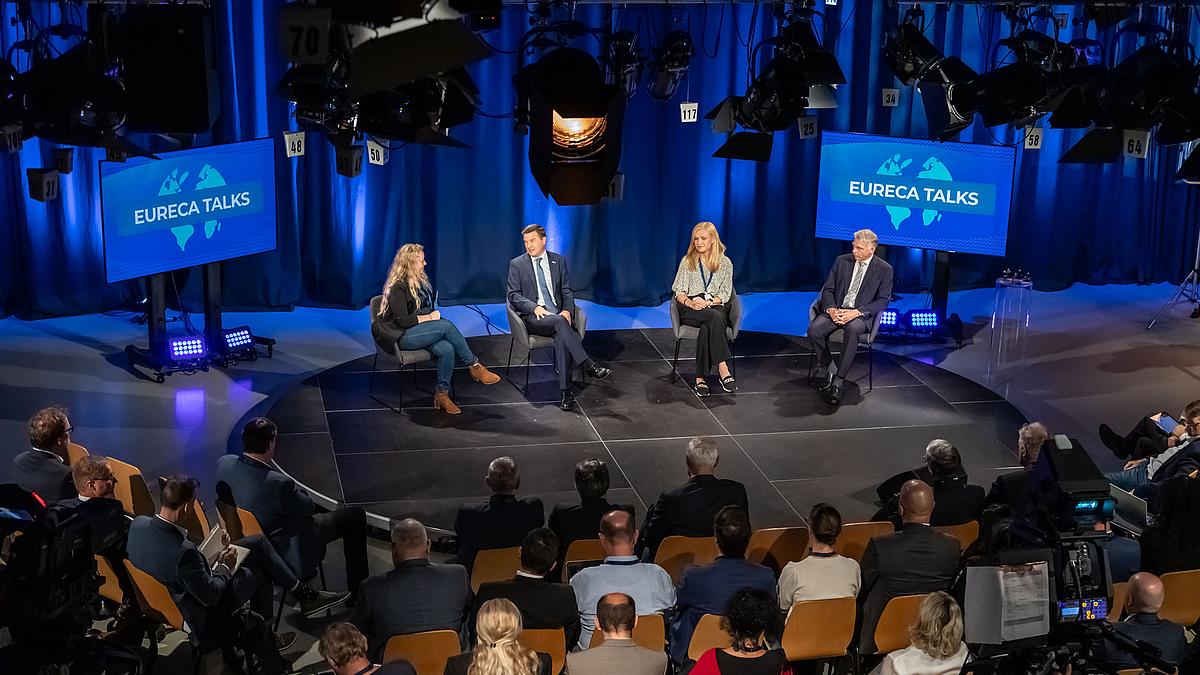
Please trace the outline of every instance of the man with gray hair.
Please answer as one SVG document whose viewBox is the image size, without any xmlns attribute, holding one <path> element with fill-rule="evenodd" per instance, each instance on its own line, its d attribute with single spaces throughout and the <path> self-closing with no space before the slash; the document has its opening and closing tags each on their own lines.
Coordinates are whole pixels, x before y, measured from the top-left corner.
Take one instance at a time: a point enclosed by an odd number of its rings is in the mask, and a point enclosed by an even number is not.
<svg viewBox="0 0 1200 675">
<path fill-rule="evenodd" d="M 809 322 L 808 335 L 818 356 L 820 369 L 818 373 L 819 391 L 828 403 L 839 405 L 842 398 L 842 385 L 854 360 L 860 338 L 870 329 L 877 314 L 887 308 L 891 298 L 893 279 L 892 266 L 874 255 L 879 239 L 870 229 L 856 231 L 852 244 L 852 252 L 837 258 L 822 289 L 816 306 L 817 316 Z M 829 344 L 831 334 L 842 330 L 840 359 L 835 363 Z"/>
<path fill-rule="evenodd" d="M 466 569 L 459 565 L 435 565 L 430 562 L 430 545 L 424 525 L 409 517 L 394 524 L 391 531 L 391 552 L 394 569 L 387 573 L 370 577 L 361 583 L 358 601 L 350 620 L 367 638 L 369 646 L 368 652 L 372 661 L 381 661 L 384 645 L 391 636 L 435 630 L 452 630 L 458 632 L 465 648 L 464 624 L 472 601 L 472 593 Z"/>
<path fill-rule="evenodd" d="M 517 498 L 516 493 L 520 486 L 520 475 L 515 459 L 505 456 L 491 460 L 485 481 L 493 493 L 487 503 L 461 506 L 455 518 L 454 528 L 458 541 L 457 562 L 465 567 L 469 574 L 473 572 L 473 564 L 479 550 L 520 546 L 528 532 L 542 526 L 544 521 L 544 505 L 539 497 Z"/>
<path fill-rule="evenodd" d="M 685 460 L 689 480 L 679 487 L 663 492 L 655 504 L 649 508 L 634 552 L 643 561 L 653 561 L 658 546 L 665 537 L 675 535 L 694 537 L 711 536 L 715 516 L 724 506 L 734 505 L 748 511 L 748 502 L 745 487 L 737 481 L 717 478 L 713 473 L 720 460 L 715 439 L 705 436 L 689 439 Z"/>
<path fill-rule="evenodd" d="M 934 439 L 928 443 L 923 456 L 924 467 L 908 473 L 908 479 L 916 478 L 925 482 L 934 489 L 935 506 L 929 523 L 934 527 L 961 525 L 981 517 L 986 495 L 983 487 L 968 484 L 968 475 L 963 466 L 960 453 L 953 444 L 944 439 Z M 897 507 L 898 494 L 890 497 L 871 520 L 877 521 L 890 520 L 897 526 L 901 525 Z M 892 482 L 905 475 L 901 475 L 887 481 Z"/>
</svg>

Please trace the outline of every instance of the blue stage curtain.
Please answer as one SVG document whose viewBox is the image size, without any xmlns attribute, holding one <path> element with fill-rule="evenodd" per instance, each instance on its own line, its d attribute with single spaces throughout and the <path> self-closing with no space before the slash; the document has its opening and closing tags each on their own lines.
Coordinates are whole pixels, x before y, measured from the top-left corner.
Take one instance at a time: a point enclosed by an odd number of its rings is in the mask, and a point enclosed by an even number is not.
<svg viewBox="0 0 1200 675">
<path fill-rule="evenodd" d="M 317 135 L 309 133 L 306 157 L 278 160 L 279 251 L 223 263 L 226 309 L 289 309 L 297 305 L 359 308 L 377 293 L 396 248 L 408 241 L 423 243 L 443 305 L 501 301 L 508 260 L 522 252 L 519 229 L 534 221 L 548 228 L 551 247 L 567 255 L 577 296 L 612 305 L 656 305 L 665 299 L 692 226 L 701 219 L 716 222 L 735 267 L 739 292 L 816 289 L 835 255 L 848 250 L 847 243 L 814 239 L 814 218 L 819 142 L 800 139 L 795 128 L 776 134 L 773 159 L 763 164 L 710 158 L 725 136 L 713 135 L 707 122 L 680 124 L 678 102 L 697 101 L 702 115 L 728 95 L 746 91 L 750 47 L 775 31 L 770 5 L 707 5 L 631 7 L 580 6 L 575 18 L 639 32 L 644 53 L 675 29 L 690 30 L 698 47 L 689 77 L 671 103 L 656 103 L 640 90 L 627 107 L 621 170 L 625 176 L 624 200 L 587 207 L 559 207 L 542 195 L 527 168 L 526 138 L 512 133 L 512 120 L 481 117 L 450 132 L 476 150 L 408 146 L 394 149 L 386 167 L 368 166 L 353 180 L 335 174 L 333 150 Z M 1142 283 L 1180 280 L 1191 267 L 1200 210 L 1200 190 L 1172 182 L 1176 149 L 1152 147 L 1148 160 L 1102 165 L 1057 165 L 1057 160 L 1084 132 L 1046 129 L 1042 151 L 1019 151 L 1007 258 L 955 255 L 953 287 L 987 286 L 1004 267 L 1029 270 L 1039 290 L 1061 289 L 1073 283 Z M 0 194 L 6 206 L 0 232 L 0 314 L 31 318 L 115 309 L 145 295 L 140 281 L 105 285 L 97 165 L 104 151 L 77 148 L 74 173 L 62 177 L 62 198 L 44 205 L 28 198 L 25 170 L 49 165 L 53 144 L 32 139 L 21 152 L 0 157 Z M 287 102 L 269 96 L 286 69 L 276 50 L 274 9 L 280 0 L 214 2 L 223 112 L 211 133 L 197 139 L 197 146 L 278 135 L 294 128 Z M 883 108 L 880 88 L 898 86 L 877 57 L 884 33 L 901 18 L 881 0 L 847 0 L 823 6 L 825 43 L 832 45 L 850 82 L 837 90 L 838 109 L 820 112 L 821 128 L 920 137 L 926 136 L 924 112 L 913 88 L 902 88 L 899 107 Z M 1009 23 L 982 6 L 929 7 L 926 35 L 946 53 L 958 55 L 978 72 L 986 69 L 995 41 L 1009 33 Z M 511 113 L 516 55 L 500 54 L 468 68 L 482 90 L 482 110 L 495 115 Z M 894 248 L 880 252 L 896 267 L 898 291 L 914 292 L 929 287 L 933 252 Z M 497 49 L 514 49 L 528 24 L 523 7 L 511 6 L 503 12 L 504 28 L 485 37 Z M 1020 143 L 1022 131 L 976 125 L 959 136 L 962 141 Z M 194 271 L 171 274 L 183 307 L 198 309 L 201 279 Z M 22 34 L 9 23 L 16 3 L 0 3 L 0 46 L 6 54 Z M 41 27 L 59 22 L 57 3 L 33 3 Z M 1136 48 L 1132 33 L 1120 40 L 1118 60 Z M 137 137 L 154 150 L 172 149 L 159 138 Z M 575 43 L 594 52 L 598 42 L 586 36 Z M 880 230 L 890 225 L 884 219 L 862 225 Z M 769 47 L 758 54 L 759 68 L 771 57 Z M 71 43 L 50 37 L 57 50 Z M 22 71 L 29 59 L 17 51 Z"/>
</svg>

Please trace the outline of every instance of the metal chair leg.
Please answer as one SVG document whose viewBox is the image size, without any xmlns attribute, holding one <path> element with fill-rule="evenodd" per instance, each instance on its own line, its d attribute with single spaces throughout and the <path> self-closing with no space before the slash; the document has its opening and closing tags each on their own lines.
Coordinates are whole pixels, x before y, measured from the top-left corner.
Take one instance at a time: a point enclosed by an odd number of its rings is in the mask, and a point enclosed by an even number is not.
<svg viewBox="0 0 1200 675">
<path fill-rule="evenodd" d="M 731 376 L 736 379 L 736 353 L 735 340 L 731 340 L 730 343 L 731 358 L 730 359 L 730 368 Z"/>
<path fill-rule="evenodd" d="M 672 375 L 671 382 L 672 384 L 681 377 L 677 370 L 678 358 L 681 341 L 681 339 L 677 337 L 674 354 L 672 361 Z"/>
<path fill-rule="evenodd" d="M 374 356 L 373 365 L 369 386 L 369 396 L 373 396 L 373 384 L 375 377 L 377 366 L 378 356 L 379 354 L 377 350 Z"/>
<path fill-rule="evenodd" d="M 521 394 L 526 397 L 528 396 L 532 355 L 532 349 L 530 349 L 525 361 L 526 365 L 525 372 L 525 383 Z"/>
<path fill-rule="evenodd" d="M 868 342 L 868 350 L 869 372 L 869 391 L 873 390 L 873 341 Z"/>
</svg>

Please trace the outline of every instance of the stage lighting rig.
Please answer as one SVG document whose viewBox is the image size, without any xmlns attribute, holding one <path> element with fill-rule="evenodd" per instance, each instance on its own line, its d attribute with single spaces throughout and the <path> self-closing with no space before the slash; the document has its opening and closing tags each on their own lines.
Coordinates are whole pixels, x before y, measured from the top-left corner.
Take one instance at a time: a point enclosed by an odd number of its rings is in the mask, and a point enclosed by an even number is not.
<svg viewBox="0 0 1200 675">
<path fill-rule="evenodd" d="M 294 66 L 288 70 L 274 91 L 274 96 L 292 101 L 295 107 L 294 116 L 301 128 L 309 131 L 328 132 L 337 130 L 352 114 L 346 83 L 346 61 L 336 56 L 327 64 L 306 64 Z"/>
<path fill-rule="evenodd" d="M 609 41 L 608 64 L 616 82 L 624 91 L 627 99 L 633 96 L 637 88 L 637 84 L 641 77 L 645 59 L 639 55 L 638 35 L 632 31 L 624 30 L 612 35 Z"/>
<path fill-rule="evenodd" d="M 376 137 L 412 143 L 465 148 L 469 146 L 446 135 L 449 128 L 472 121 L 479 101 L 477 97 L 478 90 L 464 68 L 439 77 L 423 80 L 386 92 L 381 92 L 365 97 L 358 102 L 354 127 L 357 132 Z"/>
<path fill-rule="evenodd" d="M 647 84 L 647 91 L 652 98 L 658 101 L 667 101 L 675 95 L 682 80 L 686 79 L 691 59 L 696 55 L 691 36 L 686 31 L 673 31 L 667 35 L 666 39 L 657 52 Z"/>
</svg>

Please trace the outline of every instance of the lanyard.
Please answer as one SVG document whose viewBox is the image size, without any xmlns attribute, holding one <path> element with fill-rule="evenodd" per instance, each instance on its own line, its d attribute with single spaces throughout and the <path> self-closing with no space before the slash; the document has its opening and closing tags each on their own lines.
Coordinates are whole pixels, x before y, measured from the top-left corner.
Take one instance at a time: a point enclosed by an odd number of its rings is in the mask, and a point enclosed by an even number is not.
<svg viewBox="0 0 1200 675">
<path fill-rule="evenodd" d="M 715 272 L 710 273 L 706 279 L 704 274 L 706 267 L 703 261 L 699 261 L 700 274 L 704 287 L 705 292 L 707 293 L 709 285 L 715 276 Z"/>
</svg>

